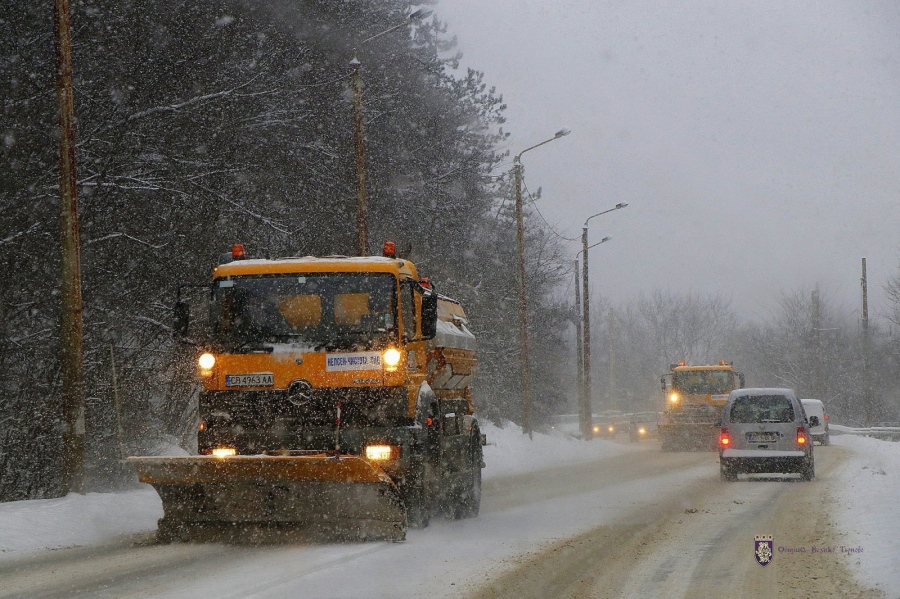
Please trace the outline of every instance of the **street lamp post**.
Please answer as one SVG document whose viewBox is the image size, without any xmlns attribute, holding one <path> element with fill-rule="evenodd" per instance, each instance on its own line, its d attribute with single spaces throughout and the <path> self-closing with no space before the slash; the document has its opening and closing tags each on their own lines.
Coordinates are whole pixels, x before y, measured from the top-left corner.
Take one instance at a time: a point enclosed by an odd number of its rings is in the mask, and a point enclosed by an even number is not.
<svg viewBox="0 0 900 599">
<path fill-rule="evenodd" d="M 582 241 L 584 255 L 582 260 L 583 272 L 583 291 L 582 295 L 583 305 L 582 309 L 584 322 L 583 328 L 584 390 L 584 398 L 587 414 L 591 414 L 592 399 L 590 331 L 590 315 L 588 261 L 588 224 L 591 219 L 628 206 L 628 203 L 618 203 L 612 208 L 593 215 L 587 218 L 583 226 Z"/>
<path fill-rule="evenodd" d="M 588 388 L 585 384 L 586 372 L 585 368 L 586 362 L 584 356 L 584 341 L 582 337 L 582 319 L 576 324 L 578 372 L 579 404 L 579 421 L 583 440 L 589 440 L 593 438 L 592 431 L 592 411 L 588 393 Z M 598 242 L 580 250 L 576 256 L 575 264 L 577 273 L 578 260 L 577 256 L 583 254 L 588 255 L 585 251 L 611 240 L 611 236 L 606 236 Z M 576 290 L 576 311 L 580 302 L 579 285 L 576 274 L 575 286 Z"/>
<path fill-rule="evenodd" d="M 571 130 L 563 128 L 551 138 L 527 148 L 514 157 L 515 201 L 517 232 L 517 249 L 519 296 L 520 352 L 520 377 L 523 406 L 523 433 L 527 433 L 531 439 L 532 433 L 532 403 L 530 383 L 530 373 L 527 326 L 527 304 L 524 257 L 524 228 L 522 198 L 522 173 L 521 156 L 526 152 L 565 136 L 569 134 Z"/>
<path fill-rule="evenodd" d="M 577 256 L 574 261 L 574 268 L 575 304 L 574 309 L 575 315 L 576 339 L 576 353 L 577 375 L 579 426 L 583 439 L 587 439 L 590 432 L 585 424 L 584 399 L 584 389 L 583 380 L 584 372 L 582 326 L 583 318 L 581 312 L 580 284 L 578 275 L 579 263 Z"/>
<path fill-rule="evenodd" d="M 354 49 L 354 56 L 350 63 L 352 71 L 352 85 L 354 97 L 354 134 L 355 164 L 357 176 L 357 204 L 356 217 L 357 239 L 357 255 L 365 256 L 369 255 L 367 222 L 368 216 L 365 164 L 364 135 L 363 122 L 363 88 L 361 76 L 361 63 Z M 412 13 L 401 23 L 363 40 L 358 45 L 363 45 L 373 40 L 393 32 L 405 26 L 410 22 L 426 18 L 432 14 L 431 10 L 421 9 Z"/>
</svg>

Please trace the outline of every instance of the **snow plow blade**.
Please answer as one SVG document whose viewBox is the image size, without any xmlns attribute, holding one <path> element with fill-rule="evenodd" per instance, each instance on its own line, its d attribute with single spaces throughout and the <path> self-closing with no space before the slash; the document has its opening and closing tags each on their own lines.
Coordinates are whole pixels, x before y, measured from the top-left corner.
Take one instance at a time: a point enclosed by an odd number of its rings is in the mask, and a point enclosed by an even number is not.
<svg viewBox="0 0 900 599">
<path fill-rule="evenodd" d="M 318 454 L 310 455 L 270 456 L 266 455 L 221 457 L 207 456 L 173 457 L 131 457 L 126 460 L 137 472 L 139 481 L 154 486 L 162 501 L 165 515 L 159 522 L 159 540 L 190 538 L 195 531 L 233 528 L 239 526 L 294 526 L 320 534 L 366 539 L 404 540 L 407 526 L 406 511 L 396 485 L 378 466 L 359 456 Z"/>
</svg>

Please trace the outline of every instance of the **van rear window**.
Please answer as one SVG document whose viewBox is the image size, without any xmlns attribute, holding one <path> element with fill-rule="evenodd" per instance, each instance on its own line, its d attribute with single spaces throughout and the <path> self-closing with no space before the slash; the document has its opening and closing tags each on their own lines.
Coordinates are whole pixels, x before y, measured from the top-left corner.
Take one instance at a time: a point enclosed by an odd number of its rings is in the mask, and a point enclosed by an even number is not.
<svg viewBox="0 0 900 599">
<path fill-rule="evenodd" d="M 794 411 L 791 401 L 783 395 L 749 395 L 737 397 L 733 403 L 729 416 L 729 420 L 734 423 L 761 423 L 766 422 L 785 423 L 794 422 Z"/>
</svg>

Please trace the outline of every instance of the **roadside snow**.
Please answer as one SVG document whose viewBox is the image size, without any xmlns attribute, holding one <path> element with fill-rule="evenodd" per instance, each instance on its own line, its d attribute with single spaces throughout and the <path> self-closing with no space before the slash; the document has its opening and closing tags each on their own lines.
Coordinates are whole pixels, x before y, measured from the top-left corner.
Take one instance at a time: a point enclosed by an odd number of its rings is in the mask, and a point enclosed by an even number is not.
<svg viewBox="0 0 900 599">
<path fill-rule="evenodd" d="M 900 556 L 900 485 L 900 443 L 849 435 L 831 435 L 831 443 L 850 449 L 853 454 L 839 474 L 843 480 L 838 497 L 839 507 L 834 515 L 836 528 L 849 542 L 848 549 L 852 549 L 853 564 L 861 582 L 879 588 L 890 597 L 900 597 L 900 568 L 897 563 Z"/>
<path fill-rule="evenodd" d="M 523 433 L 521 428 L 512 424 L 499 428 L 489 423 L 481 422 L 482 432 L 486 435 L 488 444 L 484 449 L 484 460 L 487 466 L 483 471 L 483 478 L 512 475 L 544 469 L 567 463 L 576 463 L 596 460 L 605 457 L 611 457 L 631 450 L 630 446 L 603 439 L 596 439 L 586 443 L 560 432 L 549 434 L 535 433 L 530 441 Z"/>
<path fill-rule="evenodd" d="M 892 597 L 900 596 L 900 571 L 895 564 L 900 551 L 900 517 L 897 510 L 897 499 L 900 495 L 900 444 L 848 435 L 834 435 L 831 442 L 851 450 L 852 456 L 836 475 L 840 480 L 834 523 L 841 539 L 849 547 L 863 549 L 852 555 L 851 568 L 855 569 L 862 583 L 879 588 Z M 151 533 L 162 514 L 161 502 L 155 492 L 149 487 L 134 491 L 105 494 L 70 495 L 62 499 L 0 503 L 0 562 L 15 559 L 29 553 L 114 542 L 130 535 Z M 483 422 L 482 430 L 487 436 L 484 477 L 488 479 L 544 469 L 563 463 L 585 462 L 637 450 L 633 445 L 602 440 L 585 443 L 561 434 L 535 434 L 530 441 L 514 424 L 501 428 Z M 443 526 L 452 533 L 452 525 Z"/>
<path fill-rule="evenodd" d="M 162 504 L 155 491 L 148 487 L 139 490 L 117 493 L 90 493 L 83 495 L 71 494 L 63 498 L 56 499 L 0 503 L 0 562 L 27 553 L 105 543 L 131 534 L 155 529 L 157 521 L 162 515 Z"/>
<path fill-rule="evenodd" d="M 161 502 L 155 491 L 148 486 L 139 490 L 117 493 L 89 493 L 83 496 L 75 494 L 57 499 L 0 503 L 0 561 L 32 552 L 99 544 L 137 533 L 153 531 L 163 514 Z M 562 434 L 535 434 L 531 442 L 515 424 L 500 428 L 482 421 L 482 432 L 486 434 L 489 443 L 485 448 L 484 479 L 538 470 L 560 464 L 590 461 L 628 451 L 629 447 L 604 440 L 586 443 Z M 165 455 L 183 455 L 171 444 Z"/>
</svg>

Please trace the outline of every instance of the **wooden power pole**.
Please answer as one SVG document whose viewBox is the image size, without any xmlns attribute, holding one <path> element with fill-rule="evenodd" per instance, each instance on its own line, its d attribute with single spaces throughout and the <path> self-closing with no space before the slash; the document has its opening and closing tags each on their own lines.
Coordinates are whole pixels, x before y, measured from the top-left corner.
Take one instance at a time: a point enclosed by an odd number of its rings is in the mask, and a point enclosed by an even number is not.
<svg viewBox="0 0 900 599">
<path fill-rule="evenodd" d="M 615 316 L 614 309 L 610 306 L 608 318 L 609 338 L 609 409 L 615 409 L 620 408 L 618 398 L 616 396 L 616 387 L 617 387 L 615 366 L 616 362 L 615 337 Z"/>
<path fill-rule="evenodd" d="M 863 378 L 863 404 L 865 422 L 864 423 L 866 427 L 872 426 L 872 404 L 873 400 L 872 396 L 871 379 L 869 325 L 868 319 L 867 288 L 866 258 L 862 258 L 862 275 L 861 279 L 862 297 L 862 322 Z"/>
<path fill-rule="evenodd" d="M 59 111 L 60 151 L 61 250 L 62 256 L 60 354 L 61 368 L 63 426 L 62 492 L 84 493 L 85 465 L 85 418 L 83 352 L 82 308 L 79 237 L 74 131 L 74 107 L 72 85 L 72 66 L 68 0 L 54 0 L 58 70 L 57 98 Z"/>
<path fill-rule="evenodd" d="M 823 399 L 822 370 L 821 331 L 821 304 L 819 291 L 817 287 L 811 294 L 811 308 L 813 343 L 813 391 L 814 397 Z"/>
</svg>

